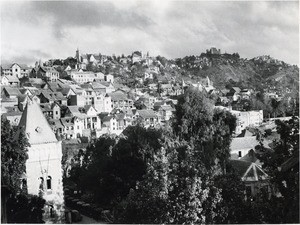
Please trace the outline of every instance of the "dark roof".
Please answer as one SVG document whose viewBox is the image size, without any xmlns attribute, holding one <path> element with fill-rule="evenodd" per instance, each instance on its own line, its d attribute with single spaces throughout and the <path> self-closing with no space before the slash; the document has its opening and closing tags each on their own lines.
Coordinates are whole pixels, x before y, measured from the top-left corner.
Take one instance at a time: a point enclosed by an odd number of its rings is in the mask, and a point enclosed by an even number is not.
<svg viewBox="0 0 300 225">
<path fill-rule="evenodd" d="M 64 96 L 63 95 L 61 92 L 54 92 L 43 90 L 42 92 L 41 90 L 41 95 L 42 93 L 44 97 L 50 100 L 55 100 L 53 101 L 60 100 L 66 100 L 66 97 Z"/>
<path fill-rule="evenodd" d="M 54 67 L 52 67 L 46 66 L 42 66 L 39 68 L 45 72 L 59 73 L 58 72 Z"/>
<path fill-rule="evenodd" d="M 256 158 L 255 153 L 253 149 L 250 149 L 252 150 L 248 150 L 250 151 L 239 160 L 241 160 L 249 162 L 257 163 L 258 159 Z"/>
<path fill-rule="evenodd" d="M 103 118 L 109 115 L 109 113 L 103 112 L 98 115 L 101 120 L 103 120 Z"/>
<path fill-rule="evenodd" d="M 74 124 L 73 122 L 73 118 L 71 117 L 63 117 L 65 118 L 61 118 L 60 120 L 64 127 L 65 126 L 70 126 Z"/>
<path fill-rule="evenodd" d="M 112 115 L 106 115 L 108 116 L 104 116 L 103 119 L 100 119 L 104 122 L 110 121 L 113 117 Z"/>
<path fill-rule="evenodd" d="M 57 128 L 63 128 L 63 125 L 60 119 L 50 119 L 49 122 L 50 126 L 53 126 Z"/>
<path fill-rule="evenodd" d="M 247 161 L 239 160 L 230 160 L 229 162 L 232 167 L 239 177 L 243 177 L 249 167 L 252 163 Z"/>
<path fill-rule="evenodd" d="M 25 94 L 21 94 L 23 95 L 19 95 L 18 98 L 18 102 L 22 102 L 29 96 Z"/>
</svg>

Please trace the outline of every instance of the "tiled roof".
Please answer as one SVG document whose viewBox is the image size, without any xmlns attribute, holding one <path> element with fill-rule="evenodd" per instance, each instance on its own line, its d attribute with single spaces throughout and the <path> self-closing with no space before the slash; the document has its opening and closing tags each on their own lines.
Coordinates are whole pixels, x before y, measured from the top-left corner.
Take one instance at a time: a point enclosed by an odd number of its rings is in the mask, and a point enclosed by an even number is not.
<svg viewBox="0 0 300 225">
<path fill-rule="evenodd" d="M 77 106 L 68 106 L 68 108 L 73 116 L 75 116 L 81 119 L 84 118 L 85 118 L 85 114 L 80 112 L 79 109 L 79 107 Z"/>
<path fill-rule="evenodd" d="M 115 118 L 111 115 L 106 115 L 108 116 L 104 116 L 103 119 L 100 119 L 104 122 L 107 122 L 111 120 L 113 118 Z"/>
<path fill-rule="evenodd" d="M 121 93 L 117 92 L 112 92 L 114 93 L 110 93 L 109 95 L 113 101 L 126 100 L 128 99 L 126 95 L 126 94 Z"/>
<path fill-rule="evenodd" d="M 43 71 L 47 72 L 58 73 L 58 72 L 54 67 L 50 67 L 42 66 L 44 67 L 40 67 Z"/>
<path fill-rule="evenodd" d="M 143 118 L 152 118 L 157 117 L 156 113 L 152 110 L 138 110 L 139 116 Z"/>
<path fill-rule="evenodd" d="M 28 99 L 28 95 L 24 94 L 20 95 L 18 97 L 18 102 L 23 102 L 27 97 Z"/>
<path fill-rule="evenodd" d="M 245 161 L 241 160 L 231 160 L 229 161 L 231 166 L 232 166 L 239 177 L 243 177 L 243 176 L 246 172 L 249 167 L 250 167 L 252 163 L 250 162 Z"/>
<path fill-rule="evenodd" d="M 45 95 L 43 96 L 50 100 L 56 101 L 57 100 L 66 100 L 66 97 L 64 96 L 63 95 L 61 92 L 53 92 L 45 90 L 41 91 L 41 94 Z"/>
<path fill-rule="evenodd" d="M 267 177 L 267 175 L 260 166 L 253 162 L 246 161 L 242 160 L 229 160 L 230 164 L 234 169 L 238 176 L 242 178 L 243 181 L 256 181 L 265 180 Z"/>
<path fill-rule="evenodd" d="M 43 103 L 41 104 L 40 105 L 40 106 L 43 112 L 46 111 L 52 111 L 51 106 L 51 104 L 47 103 Z"/>
<path fill-rule="evenodd" d="M 169 105 L 161 105 L 160 108 L 165 111 L 174 111 L 176 110 Z"/>
<path fill-rule="evenodd" d="M 12 63 L 10 64 L 5 64 L 1 65 L 2 69 L 9 69 L 15 64 L 20 65 L 18 66 L 22 69 L 29 69 L 29 67 L 25 64 L 16 63 Z"/>
<path fill-rule="evenodd" d="M 10 95 L 8 96 L 16 96 L 21 95 L 21 93 L 18 88 L 8 87 L 4 87 L 3 90 L 5 89 L 8 94 Z"/>
<path fill-rule="evenodd" d="M 19 82 L 19 79 L 15 76 L 5 76 L 6 79 L 7 77 L 8 82 L 15 82 L 13 83 L 18 82 Z"/>
<path fill-rule="evenodd" d="M 249 150 L 249 152 L 241 158 L 239 159 L 241 160 L 249 162 L 254 162 L 252 163 L 260 164 L 259 160 L 257 159 L 255 155 L 255 151 L 253 150 Z"/>
<path fill-rule="evenodd" d="M 241 90 L 239 87 L 232 87 L 233 90 L 238 93 L 242 91 Z"/>
<path fill-rule="evenodd" d="M 41 109 L 38 104 L 33 101 L 28 101 L 27 105 L 24 111 L 19 124 L 19 128 L 25 128 L 25 133 L 27 136 L 29 143 L 32 144 L 52 143 L 57 142 L 55 135 L 52 130 L 43 114 Z"/>
<path fill-rule="evenodd" d="M 62 124 L 64 125 L 62 126 L 69 126 L 74 125 L 73 120 L 73 118 L 71 117 L 65 117 L 60 119 Z"/>
<path fill-rule="evenodd" d="M 29 78 L 29 82 L 31 83 L 38 84 L 43 84 L 46 82 L 44 81 L 40 78 Z"/>
<path fill-rule="evenodd" d="M 60 88 L 60 92 L 64 95 L 67 95 L 71 88 L 70 87 L 66 87 L 61 89 Z"/>
<path fill-rule="evenodd" d="M 232 150 L 251 149 L 255 149 L 255 145 L 256 146 L 259 144 L 255 136 L 250 136 L 252 137 L 245 137 L 233 138 L 231 143 L 230 148 Z"/>
<path fill-rule="evenodd" d="M 60 119 L 50 119 L 49 122 L 50 126 L 54 126 L 56 128 L 63 128 L 64 127 Z"/>
</svg>

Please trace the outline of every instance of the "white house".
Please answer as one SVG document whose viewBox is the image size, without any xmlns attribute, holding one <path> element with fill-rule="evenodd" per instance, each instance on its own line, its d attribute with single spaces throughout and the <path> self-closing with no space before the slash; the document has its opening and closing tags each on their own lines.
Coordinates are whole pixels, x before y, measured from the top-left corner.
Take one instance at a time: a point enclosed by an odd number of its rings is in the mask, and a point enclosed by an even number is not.
<svg viewBox="0 0 300 225">
<path fill-rule="evenodd" d="M 1 68 L 1 75 L 8 76 L 13 76 L 18 78 L 27 77 L 29 76 L 30 69 L 27 65 L 23 64 L 14 63 L 12 64 L 6 65 L 2 65 Z"/>
<path fill-rule="evenodd" d="M 1 79 L 1 84 L 4 86 L 19 86 L 20 82 L 17 76 L 12 75 L 8 75 L 6 76 L 2 76 Z"/>
</svg>

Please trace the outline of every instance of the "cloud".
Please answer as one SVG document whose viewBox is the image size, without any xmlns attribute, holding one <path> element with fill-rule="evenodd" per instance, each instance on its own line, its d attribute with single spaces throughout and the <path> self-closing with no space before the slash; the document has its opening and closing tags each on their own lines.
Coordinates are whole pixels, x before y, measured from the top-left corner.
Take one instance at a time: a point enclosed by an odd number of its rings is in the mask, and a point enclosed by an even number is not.
<svg viewBox="0 0 300 225">
<path fill-rule="evenodd" d="M 54 33 L 57 38 L 61 38 L 65 36 L 65 29 L 77 27 L 96 27 L 107 26 L 116 27 L 120 29 L 125 29 L 129 27 L 133 27 L 138 29 L 142 29 L 154 22 L 149 18 L 129 9 L 117 9 L 113 3 L 102 1 L 96 2 L 98 1 L 33 1 L 19 7 L 20 16 L 18 18 L 23 21 L 31 23 L 38 24 L 41 18 L 44 20 L 51 21 L 54 29 Z"/>
<path fill-rule="evenodd" d="M 298 64 L 299 59 L 298 52 L 299 29 L 298 24 L 299 2 L 237 2 L 167 1 L 132 1 L 104 1 L 26 2 L 6 2 L 2 8 L 3 18 L 1 22 L 3 34 L 1 43 L 4 47 L 1 54 L 8 58 L 12 58 L 15 56 L 32 54 L 31 49 L 40 49 L 52 58 L 65 58 L 69 56 L 74 56 L 77 46 L 83 53 L 122 54 L 130 54 L 135 50 L 149 51 L 153 55 L 163 55 L 169 58 L 183 57 L 187 55 L 199 55 L 208 48 L 214 46 L 226 52 L 239 52 L 242 57 L 251 58 L 260 55 L 266 54 L 293 64 Z"/>
</svg>

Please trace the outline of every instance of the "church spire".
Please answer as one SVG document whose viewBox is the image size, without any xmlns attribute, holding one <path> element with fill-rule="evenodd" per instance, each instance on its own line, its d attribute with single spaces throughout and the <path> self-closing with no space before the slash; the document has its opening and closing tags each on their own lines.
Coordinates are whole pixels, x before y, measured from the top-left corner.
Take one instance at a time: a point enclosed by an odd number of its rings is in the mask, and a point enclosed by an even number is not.
<svg viewBox="0 0 300 225">
<path fill-rule="evenodd" d="M 31 144 L 54 143 L 58 141 L 55 136 L 54 132 L 53 132 L 40 107 L 36 102 L 29 99 L 21 117 L 19 125 L 19 129 L 23 128 L 30 144 Z"/>
</svg>

